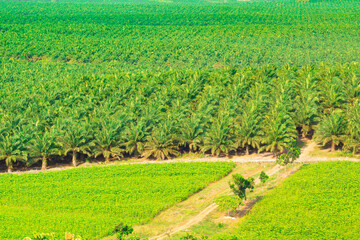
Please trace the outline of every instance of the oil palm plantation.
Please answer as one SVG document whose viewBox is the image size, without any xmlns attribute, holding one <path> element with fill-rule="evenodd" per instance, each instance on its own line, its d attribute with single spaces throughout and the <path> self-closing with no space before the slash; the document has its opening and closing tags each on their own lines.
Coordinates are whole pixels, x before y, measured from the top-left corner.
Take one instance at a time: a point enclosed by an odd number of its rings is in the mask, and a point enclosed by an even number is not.
<svg viewBox="0 0 360 240">
<path fill-rule="evenodd" d="M 174 133 L 176 130 L 173 122 L 169 120 L 166 120 L 155 129 L 154 130 L 151 136 L 148 137 L 143 154 L 144 157 L 148 158 L 153 157 L 156 159 L 162 159 L 162 160 L 170 158 L 172 156 L 178 156 L 180 153 L 178 147 L 178 139 L 176 138 Z"/>
<path fill-rule="evenodd" d="M 233 133 L 234 127 L 231 119 L 227 117 L 222 118 L 218 118 L 211 126 L 209 130 L 205 133 L 201 149 L 204 153 L 208 151 L 213 155 L 218 156 L 222 154 L 228 155 L 231 151 L 236 150 L 235 141 L 235 137 Z"/>
<path fill-rule="evenodd" d="M 329 115 L 325 115 L 319 123 L 319 124 L 316 129 L 316 131 L 314 137 L 315 140 L 322 143 L 324 145 L 328 144 L 329 142 L 331 145 L 331 152 L 335 151 L 336 146 L 340 144 L 340 143 L 344 141 L 346 130 L 346 121 L 344 116 L 342 112 L 340 111 L 332 111 Z"/>
<path fill-rule="evenodd" d="M 18 161 L 22 161 L 27 159 L 27 157 L 24 151 L 23 146 L 23 142 L 18 137 L 18 136 L 13 133 L 14 134 L 8 135 L 4 135 L 0 136 L 0 160 L 4 160 L 9 172 L 12 172 L 13 168 L 13 163 L 15 163 Z"/>
<path fill-rule="evenodd" d="M 121 148 L 122 142 L 121 143 L 122 128 L 122 124 L 113 119 L 113 121 L 107 122 L 102 122 L 93 142 L 90 144 L 93 148 L 92 151 L 95 158 L 99 156 L 103 156 L 105 160 L 105 163 L 109 163 L 111 158 L 117 158 L 119 161 L 122 156 L 125 150 Z"/>
<path fill-rule="evenodd" d="M 28 147 L 28 149 L 32 162 L 42 161 L 42 170 L 46 170 L 48 161 L 52 155 L 54 155 L 59 153 L 59 149 L 57 145 L 56 144 L 56 138 L 55 133 L 53 130 L 49 130 L 44 132 L 39 133 L 35 133 L 35 134 Z"/>
<path fill-rule="evenodd" d="M 297 137 L 297 133 L 295 125 L 289 115 L 280 108 L 276 108 L 271 115 L 267 115 L 264 122 L 263 129 L 264 134 L 261 139 L 261 144 L 263 145 L 259 150 L 259 152 L 264 150 L 272 152 L 276 156 L 280 152 L 285 150 L 289 143 Z"/>
<path fill-rule="evenodd" d="M 245 148 L 246 155 L 249 155 L 249 146 L 259 149 L 260 145 L 260 138 L 262 134 L 261 125 L 261 119 L 259 111 L 254 108 L 251 104 L 249 105 L 238 119 L 236 123 L 235 129 L 236 139 L 236 144 L 237 148 L 240 147 Z"/>
<path fill-rule="evenodd" d="M 294 120 L 297 126 L 301 128 L 301 131 L 302 137 L 306 137 L 313 128 L 313 127 L 317 122 L 319 118 L 318 119 L 319 111 L 318 107 L 319 108 L 317 96 L 314 93 L 310 92 L 305 92 L 297 96 L 295 100 L 295 105 Z"/>
<path fill-rule="evenodd" d="M 84 127 L 86 123 L 81 124 L 76 122 L 72 123 L 68 123 L 61 132 L 58 140 L 59 146 L 65 155 L 66 155 L 70 152 L 72 156 L 72 163 L 75 168 L 78 163 L 77 158 L 77 154 L 81 153 L 90 156 L 90 145 L 89 145 L 91 137 L 88 130 Z"/>
<path fill-rule="evenodd" d="M 180 135 L 180 145 L 189 148 L 189 151 L 193 152 L 197 151 L 200 147 L 201 139 L 201 137 L 204 131 L 204 125 L 201 118 L 194 114 L 189 117 L 190 118 L 185 118 L 182 122 L 180 128 L 181 128 Z"/>
<path fill-rule="evenodd" d="M 136 123 L 133 122 L 125 129 L 124 134 L 124 144 L 126 152 L 130 155 L 134 155 L 137 156 L 141 155 L 144 150 L 146 140 L 149 134 L 150 127 L 143 121 L 140 121 Z"/>
<path fill-rule="evenodd" d="M 346 133 L 344 141 L 344 148 L 350 150 L 355 154 L 358 150 L 360 147 L 360 105 L 359 100 L 355 100 L 354 104 L 349 104 L 349 105 L 346 110 L 346 118 L 347 124 Z"/>
</svg>

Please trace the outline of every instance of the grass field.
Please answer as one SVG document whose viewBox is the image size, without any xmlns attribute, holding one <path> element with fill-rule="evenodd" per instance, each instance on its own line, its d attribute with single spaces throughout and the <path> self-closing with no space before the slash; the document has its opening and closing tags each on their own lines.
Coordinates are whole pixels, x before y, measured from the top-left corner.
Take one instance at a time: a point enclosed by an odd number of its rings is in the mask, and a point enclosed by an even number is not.
<svg viewBox="0 0 360 240">
<path fill-rule="evenodd" d="M 350 162 L 331 162 L 326 163 L 322 163 L 306 165 L 300 170 L 263 198 L 240 224 L 236 231 L 237 238 L 232 239 L 357 239 L 360 235 L 360 194 L 359 188 L 360 180 L 360 163 Z M 229 235 L 221 235 L 217 239 L 230 239 Z"/>
<path fill-rule="evenodd" d="M 227 174 L 235 165 L 231 163 L 224 162 L 220 163 L 185 163 L 115 166 L 81 168 L 57 172 L 15 175 L 0 175 L 0 220 L 1 224 L 0 233 L 1 239 L 21 239 L 35 232 L 54 232 L 62 236 L 67 232 L 76 233 L 88 239 L 97 239 L 111 232 L 118 223 L 123 222 L 130 224 L 141 224 L 147 222 L 162 210 L 169 207 L 205 187 L 208 183 L 216 180 Z"/>
</svg>

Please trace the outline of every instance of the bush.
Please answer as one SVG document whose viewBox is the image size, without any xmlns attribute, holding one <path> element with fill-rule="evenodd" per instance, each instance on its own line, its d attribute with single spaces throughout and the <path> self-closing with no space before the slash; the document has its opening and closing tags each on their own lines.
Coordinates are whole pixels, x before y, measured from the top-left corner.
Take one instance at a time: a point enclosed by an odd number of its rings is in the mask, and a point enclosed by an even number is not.
<svg viewBox="0 0 360 240">
<path fill-rule="evenodd" d="M 261 182 L 264 183 L 269 179 L 269 177 L 263 170 L 260 174 L 260 178 L 259 176 Z"/>
</svg>

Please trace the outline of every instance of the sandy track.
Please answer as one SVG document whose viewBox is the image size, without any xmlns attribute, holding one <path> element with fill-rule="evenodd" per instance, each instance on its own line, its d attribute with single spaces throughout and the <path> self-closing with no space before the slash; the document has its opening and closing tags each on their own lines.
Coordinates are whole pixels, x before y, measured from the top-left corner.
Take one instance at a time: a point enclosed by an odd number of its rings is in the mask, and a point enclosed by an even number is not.
<svg viewBox="0 0 360 240">
<path fill-rule="evenodd" d="M 255 156 L 257 157 L 245 156 L 236 156 L 231 158 L 221 158 L 209 157 L 194 159 L 174 159 L 157 161 L 151 160 L 145 160 L 137 162 L 114 162 L 107 164 L 102 162 L 88 163 L 84 163 L 77 166 L 76 168 L 96 166 L 105 166 L 120 165 L 155 164 L 177 163 L 196 162 L 229 162 L 229 161 L 237 163 L 268 163 L 275 162 L 275 159 L 267 157 L 263 157 Z M 46 170 L 46 172 L 55 171 L 60 171 L 75 168 L 71 165 L 66 165 L 68 166 L 63 166 L 50 168 Z M 31 169 L 33 170 L 19 171 L 14 171 L 10 174 L 17 174 L 32 173 L 45 172 L 40 169 Z M 8 172 L 2 172 L 1 174 L 5 174 Z"/>
<path fill-rule="evenodd" d="M 149 238 L 150 240 L 155 239 L 161 240 L 162 239 L 169 237 L 174 234 L 176 233 L 187 229 L 194 225 L 198 224 L 199 223 L 207 217 L 210 213 L 218 208 L 218 205 L 214 203 L 213 203 L 207 207 L 201 212 L 197 215 L 188 221 L 184 224 L 170 230 L 164 233 L 157 236 L 155 236 L 151 238 Z"/>
<path fill-rule="evenodd" d="M 174 234 L 187 229 L 193 226 L 194 225 L 198 224 L 202 221 L 212 212 L 218 208 L 218 205 L 215 203 L 213 203 L 208 206 L 202 211 L 200 213 L 189 220 L 169 230 L 162 234 L 149 238 L 151 240 L 156 240 L 154 239 L 161 240 L 167 238 Z M 279 165 L 275 165 L 273 168 L 266 172 L 268 174 L 267 175 L 271 176 L 275 174 L 281 169 Z M 250 201 L 244 206 L 250 209 L 251 209 L 249 205 L 253 204 L 254 203 Z M 255 180 L 255 184 L 259 184 L 261 179 L 257 178 Z M 247 177 L 251 177 L 249 176 L 244 176 Z"/>
</svg>

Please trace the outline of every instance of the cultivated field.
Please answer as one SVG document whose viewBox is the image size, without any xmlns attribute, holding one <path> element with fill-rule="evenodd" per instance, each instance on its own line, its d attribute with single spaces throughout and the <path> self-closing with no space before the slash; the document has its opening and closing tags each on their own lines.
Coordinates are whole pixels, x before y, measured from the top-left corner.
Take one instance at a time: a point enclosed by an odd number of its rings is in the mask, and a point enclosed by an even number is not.
<svg viewBox="0 0 360 240">
<path fill-rule="evenodd" d="M 238 238 L 231 238 L 230 235 L 226 235 L 215 237 L 215 239 L 357 239 L 360 234 L 360 222 L 358 216 L 360 212 L 360 194 L 358 188 L 360 181 L 360 164 L 352 162 L 331 162 L 305 165 L 296 173 L 263 197 L 237 227 L 234 235 Z"/>
<path fill-rule="evenodd" d="M 188 229 L 196 235 L 186 237 L 194 240 L 203 233 L 208 236 L 226 239 L 356 239 L 359 235 L 359 195 L 357 191 L 359 164 L 347 162 L 306 165 L 277 188 L 288 172 L 274 161 L 282 154 L 300 154 L 300 147 L 306 146 L 294 170 L 304 162 L 339 160 L 359 159 L 360 148 L 360 1 L 356 0 L 119 0 L 60 0 L 16 1 L 2 0 L 0 6 L 0 239 L 18 240 L 35 233 L 56 233 L 56 240 L 63 240 L 65 231 L 79 234 L 86 240 L 114 238 L 113 229 L 122 222 L 134 226 L 136 236 L 155 238 L 180 237 Z M 224 213 L 216 210 L 215 200 L 220 196 L 237 204 L 228 185 L 233 176 L 225 176 L 232 170 L 246 177 L 257 177 L 253 180 L 238 177 L 244 183 L 238 193 L 242 199 L 247 191 L 253 196 L 234 212 L 235 218 L 223 224 Z M 126 160 L 143 164 L 83 167 L 75 168 L 79 165 L 94 165 Z M 185 158 L 200 161 L 215 161 L 204 163 L 170 163 L 173 158 Z M 260 183 L 259 176 L 262 169 L 270 175 L 269 181 Z M 238 163 L 214 162 L 224 157 Z M 47 172 L 50 166 L 64 170 Z M 145 164 L 149 162 L 168 160 L 160 164 Z M 214 182 L 202 192 L 197 192 Z M 258 159 L 266 156 L 266 162 Z"/>
<path fill-rule="evenodd" d="M 44 173 L 13 175 L 1 175 L 0 182 L 0 218 L 2 226 L 0 230 L 1 239 L 21 239 L 35 232 L 43 232 L 48 233 L 55 232 L 58 236 L 63 237 L 65 232 L 76 233 L 87 239 L 99 239 L 112 233 L 113 229 L 120 223 L 133 224 L 142 224 L 148 222 L 161 211 L 199 191 L 208 184 L 226 175 L 234 167 L 234 163 L 222 162 L 220 163 L 185 163 L 138 165 L 116 166 L 88 167 L 54 172 Z"/>
</svg>

